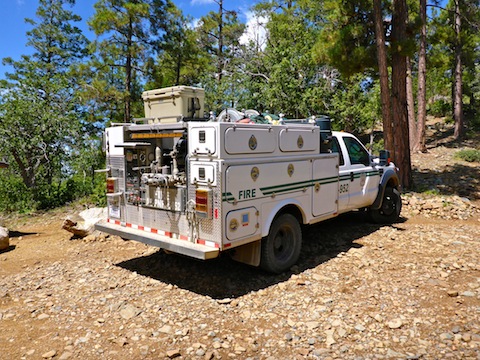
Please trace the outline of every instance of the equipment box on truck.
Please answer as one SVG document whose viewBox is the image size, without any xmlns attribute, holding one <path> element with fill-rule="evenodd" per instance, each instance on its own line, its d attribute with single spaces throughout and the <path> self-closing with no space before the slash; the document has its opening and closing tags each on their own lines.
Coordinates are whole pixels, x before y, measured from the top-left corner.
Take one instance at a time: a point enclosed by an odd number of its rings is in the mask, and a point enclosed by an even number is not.
<svg viewBox="0 0 480 360">
<path fill-rule="evenodd" d="M 178 114 L 180 121 L 172 123 L 151 122 L 147 119 L 130 124 L 121 124 L 106 129 L 108 219 L 96 225 L 99 230 L 159 247 L 169 251 L 201 259 L 212 259 L 227 251 L 237 260 L 276 273 L 286 271 L 298 260 L 302 241 L 301 225 L 315 223 L 355 209 L 366 209 L 374 221 L 389 223 L 397 219 L 401 211 L 400 185 L 394 164 L 389 162 L 387 151 L 382 158 L 373 158 L 357 138 L 350 134 L 341 132 L 331 132 L 328 119 L 322 119 L 318 122 L 292 123 L 280 125 L 206 121 L 193 121 Z"/>
</svg>

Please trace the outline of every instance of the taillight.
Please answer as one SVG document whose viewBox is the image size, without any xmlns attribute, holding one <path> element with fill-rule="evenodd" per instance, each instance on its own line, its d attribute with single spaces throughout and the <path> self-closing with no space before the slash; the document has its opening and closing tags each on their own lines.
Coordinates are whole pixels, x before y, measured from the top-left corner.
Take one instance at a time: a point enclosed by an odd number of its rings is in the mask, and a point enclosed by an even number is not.
<svg viewBox="0 0 480 360">
<path fill-rule="evenodd" d="M 212 218 L 212 190 L 208 189 L 196 189 L 195 200 L 195 209 L 198 216 L 206 218 Z"/>
<path fill-rule="evenodd" d="M 107 192 L 108 193 L 113 193 L 117 192 L 118 186 L 118 179 L 116 178 L 107 178 L 106 184 Z"/>
</svg>

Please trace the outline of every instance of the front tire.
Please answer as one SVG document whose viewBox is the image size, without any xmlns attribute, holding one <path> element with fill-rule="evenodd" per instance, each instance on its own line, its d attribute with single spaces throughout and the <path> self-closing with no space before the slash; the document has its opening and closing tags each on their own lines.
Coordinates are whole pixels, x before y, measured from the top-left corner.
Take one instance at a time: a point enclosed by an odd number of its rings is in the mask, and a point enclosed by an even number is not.
<svg viewBox="0 0 480 360">
<path fill-rule="evenodd" d="M 262 239 L 261 246 L 261 258 L 260 267 L 269 272 L 279 274 L 291 268 L 297 261 L 301 252 L 302 238 L 301 228 L 297 219 L 291 214 L 285 213 L 277 217 L 272 224 L 268 236 Z"/>
<path fill-rule="evenodd" d="M 384 194 L 381 207 L 378 209 L 369 209 L 369 214 L 372 221 L 379 224 L 391 224 L 397 221 L 400 215 L 402 204 L 400 192 L 396 189 L 392 187 L 387 187 Z"/>
</svg>

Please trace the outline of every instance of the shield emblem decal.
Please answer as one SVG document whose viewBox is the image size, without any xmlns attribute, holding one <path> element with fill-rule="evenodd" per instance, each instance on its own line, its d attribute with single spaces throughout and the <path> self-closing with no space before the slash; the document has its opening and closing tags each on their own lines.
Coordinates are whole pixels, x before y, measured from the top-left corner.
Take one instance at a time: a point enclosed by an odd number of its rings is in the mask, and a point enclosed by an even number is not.
<svg viewBox="0 0 480 360">
<path fill-rule="evenodd" d="M 294 171 L 294 166 L 293 164 L 289 164 L 287 170 L 288 175 L 291 177 L 293 175 Z"/>
<path fill-rule="evenodd" d="M 304 141 L 302 136 L 300 134 L 297 140 L 297 145 L 299 149 L 303 148 L 304 144 Z"/>
<path fill-rule="evenodd" d="M 255 150 L 257 147 L 257 140 L 255 136 L 253 135 L 252 134 L 249 140 L 249 147 L 251 150 Z"/>
</svg>

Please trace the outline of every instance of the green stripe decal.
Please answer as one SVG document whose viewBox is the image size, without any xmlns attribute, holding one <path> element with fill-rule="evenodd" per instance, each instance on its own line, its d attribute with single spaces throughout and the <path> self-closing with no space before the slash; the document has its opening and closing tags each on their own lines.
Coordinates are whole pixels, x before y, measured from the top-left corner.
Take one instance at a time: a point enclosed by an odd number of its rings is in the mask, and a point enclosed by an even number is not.
<svg viewBox="0 0 480 360">
<path fill-rule="evenodd" d="M 336 176 L 327 178 L 310 180 L 301 182 L 272 186 L 260 188 L 261 192 L 265 195 L 270 195 L 274 193 L 279 193 L 301 189 L 314 186 L 317 182 L 321 185 L 327 184 L 334 183 L 338 181 L 338 177 Z"/>
<path fill-rule="evenodd" d="M 353 176 L 354 179 L 358 179 L 359 178 L 364 174 L 368 177 L 374 176 L 378 176 L 380 172 L 376 171 L 370 171 L 366 172 L 354 173 Z M 339 178 L 340 181 L 350 180 L 351 178 L 351 174 L 343 174 L 345 175 L 341 175 Z"/>
<path fill-rule="evenodd" d="M 227 201 L 227 202 L 235 200 L 234 195 L 229 192 L 225 192 L 227 193 L 222 193 L 222 201 Z"/>
<path fill-rule="evenodd" d="M 347 174 L 346 175 L 323 178 L 292 183 L 283 184 L 264 187 L 259 188 L 263 195 L 267 195 L 278 194 L 298 190 L 315 186 L 317 183 L 321 185 L 329 184 L 343 181 L 350 180 L 352 175 Z M 367 177 L 374 176 L 378 176 L 380 172 L 376 171 L 367 171 L 369 172 L 354 173 L 354 179 L 359 179 L 364 173 Z M 230 202 L 235 201 L 234 195 L 230 192 L 223 192 L 222 195 L 222 201 Z"/>
</svg>

